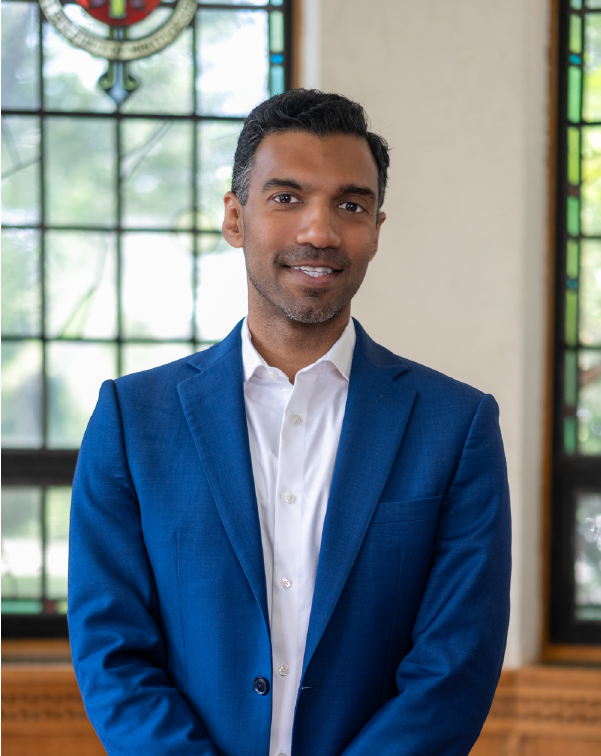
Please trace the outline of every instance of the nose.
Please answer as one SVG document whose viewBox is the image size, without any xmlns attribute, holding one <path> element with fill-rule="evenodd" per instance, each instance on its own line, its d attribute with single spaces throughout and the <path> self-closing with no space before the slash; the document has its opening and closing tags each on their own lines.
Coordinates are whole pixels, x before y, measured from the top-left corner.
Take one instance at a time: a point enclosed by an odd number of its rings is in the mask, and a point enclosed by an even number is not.
<svg viewBox="0 0 601 756">
<path fill-rule="evenodd" d="M 336 229 L 333 224 L 334 220 L 331 210 L 328 203 L 315 203 L 308 206 L 306 211 L 303 215 L 301 227 L 297 234 L 296 242 L 300 245 L 310 245 L 316 248 L 338 248 L 341 244 L 341 239 Z"/>
</svg>

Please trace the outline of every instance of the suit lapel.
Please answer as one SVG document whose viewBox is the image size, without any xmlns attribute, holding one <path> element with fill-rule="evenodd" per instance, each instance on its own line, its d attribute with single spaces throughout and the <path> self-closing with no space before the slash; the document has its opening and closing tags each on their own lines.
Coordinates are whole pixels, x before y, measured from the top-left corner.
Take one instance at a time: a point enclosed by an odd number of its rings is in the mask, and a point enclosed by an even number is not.
<svg viewBox="0 0 601 756">
<path fill-rule="evenodd" d="M 239 325 L 224 341 L 210 350 L 194 355 L 188 362 L 201 372 L 178 385 L 178 391 L 185 415 L 225 529 L 262 611 L 269 633 L 269 623 L 265 575 L 260 527 L 248 437 L 243 382 L 240 330 Z"/>
<path fill-rule="evenodd" d="M 394 382 L 394 378 L 407 368 L 401 360 L 371 341 L 357 322 L 357 342 L 353 360 L 346 408 L 324 527 L 303 668 L 304 674 L 331 617 L 362 543 L 374 511 L 389 474 L 407 424 L 416 394 Z"/>
</svg>

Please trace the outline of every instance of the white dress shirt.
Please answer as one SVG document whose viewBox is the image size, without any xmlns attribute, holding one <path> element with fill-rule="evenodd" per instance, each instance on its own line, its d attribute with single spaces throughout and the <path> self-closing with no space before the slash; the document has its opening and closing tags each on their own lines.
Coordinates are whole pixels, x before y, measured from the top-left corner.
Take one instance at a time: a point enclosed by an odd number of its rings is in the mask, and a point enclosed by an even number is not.
<svg viewBox="0 0 601 756">
<path fill-rule="evenodd" d="M 293 386 L 282 371 L 268 366 L 253 346 L 246 319 L 242 328 L 242 349 L 246 411 L 253 471 L 259 513 L 266 578 L 272 649 L 272 720 L 269 756 L 290 756 L 294 715 L 302 668 L 324 522 L 344 415 L 356 335 L 352 318 L 335 346 L 319 360 L 298 372 Z"/>
</svg>

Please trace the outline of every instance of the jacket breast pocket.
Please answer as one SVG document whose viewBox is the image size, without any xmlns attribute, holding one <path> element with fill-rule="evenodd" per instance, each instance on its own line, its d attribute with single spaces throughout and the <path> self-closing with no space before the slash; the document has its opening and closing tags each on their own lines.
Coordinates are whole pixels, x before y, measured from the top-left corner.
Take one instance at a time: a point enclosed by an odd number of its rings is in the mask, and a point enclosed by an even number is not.
<svg viewBox="0 0 601 756">
<path fill-rule="evenodd" d="M 442 499 L 442 495 L 429 498 L 404 501 L 384 502 L 379 503 L 372 518 L 371 525 L 402 522 L 408 522 L 420 520 L 432 519 L 437 517 Z"/>
</svg>

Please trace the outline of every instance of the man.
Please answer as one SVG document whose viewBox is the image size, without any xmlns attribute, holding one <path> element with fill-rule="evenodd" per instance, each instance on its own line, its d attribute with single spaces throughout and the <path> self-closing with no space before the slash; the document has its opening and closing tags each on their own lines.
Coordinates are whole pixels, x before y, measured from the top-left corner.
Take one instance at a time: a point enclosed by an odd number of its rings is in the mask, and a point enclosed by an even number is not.
<svg viewBox="0 0 601 756">
<path fill-rule="evenodd" d="M 82 445 L 74 486 L 70 550 L 69 621 L 74 664 L 87 711 L 108 753 L 151 756 L 365 756 L 369 755 L 448 756 L 468 754 L 489 710 L 503 660 L 509 611 L 510 521 L 506 472 L 495 399 L 377 346 L 350 316 L 350 304 L 378 247 L 388 163 L 387 143 L 368 131 L 363 108 L 341 96 L 297 89 L 266 101 L 249 115 L 238 142 L 231 190 L 225 197 L 224 235 L 231 245 L 244 248 L 249 282 L 249 314 L 224 341 L 208 350 L 166 366 L 105 383 Z"/>
</svg>

